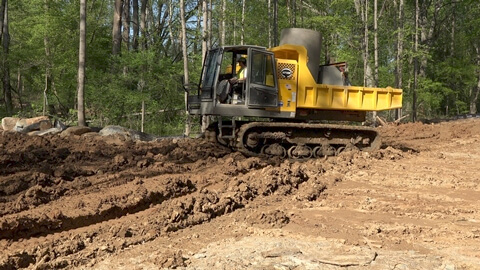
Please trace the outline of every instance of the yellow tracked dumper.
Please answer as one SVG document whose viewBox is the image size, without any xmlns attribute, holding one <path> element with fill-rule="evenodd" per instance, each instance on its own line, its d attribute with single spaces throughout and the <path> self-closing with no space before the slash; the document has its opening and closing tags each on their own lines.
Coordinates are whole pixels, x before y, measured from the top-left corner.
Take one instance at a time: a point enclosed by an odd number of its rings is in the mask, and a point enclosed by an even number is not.
<svg viewBox="0 0 480 270">
<path fill-rule="evenodd" d="M 307 29 L 291 28 L 283 30 L 279 47 L 269 48 L 245 45 L 220 47 L 209 50 L 204 61 L 201 79 L 197 91 L 188 93 L 187 108 L 190 115 L 215 116 L 218 120 L 210 125 L 205 134 L 209 138 L 229 146 L 250 156 L 262 155 L 295 158 L 309 158 L 335 155 L 346 149 L 357 148 L 366 151 L 379 149 L 381 139 L 374 128 L 345 123 L 365 122 L 367 112 L 402 108 L 402 89 L 389 88 L 375 88 L 351 86 L 347 74 L 347 63 L 339 63 L 320 65 L 321 34 Z"/>
</svg>

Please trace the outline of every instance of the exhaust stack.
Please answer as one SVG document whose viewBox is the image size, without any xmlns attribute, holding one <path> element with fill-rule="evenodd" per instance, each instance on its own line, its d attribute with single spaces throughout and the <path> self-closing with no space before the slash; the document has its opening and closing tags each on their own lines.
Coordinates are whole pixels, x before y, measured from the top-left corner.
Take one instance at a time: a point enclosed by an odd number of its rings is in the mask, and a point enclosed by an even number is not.
<svg viewBox="0 0 480 270">
<path fill-rule="evenodd" d="M 322 44 L 322 37 L 320 33 L 316 31 L 307 29 L 299 28 L 287 28 L 282 30 L 281 34 L 280 45 L 288 44 L 304 46 L 307 50 L 308 60 L 307 66 L 313 78 L 318 82 L 319 67 L 320 61 L 320 56 Z"/>
</svg>

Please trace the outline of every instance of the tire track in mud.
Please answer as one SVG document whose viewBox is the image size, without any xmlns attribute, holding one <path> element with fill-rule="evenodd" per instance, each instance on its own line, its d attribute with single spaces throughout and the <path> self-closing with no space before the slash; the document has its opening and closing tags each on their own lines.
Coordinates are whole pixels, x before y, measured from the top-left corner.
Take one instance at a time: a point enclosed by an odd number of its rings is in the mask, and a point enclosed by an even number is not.
<svg viewBox="0 0 480 270">
<path fill-rule="evenodd" d="M 3 133 L 0 140 L 0 216 L 19 212 L 54 201 L 64 196 L 70 196 L 91 190 L 121 185 L 140 177 L 146 178 L 158 175 L 182 173 L 189 170 L 188 164 L 203 159 L 221 157 L 231 152 L 227 149 L 207 142 L 193 144 L 188 140 L 167 140 L 150 143 L 138 143 L 123 140 L 113 137 L 90 136 L 86 137 L 73 136 L 64 138 L 57 136 L 38 137 L 15 133 Z"/>
<path fill-rule="evenodd" d="M 4 216 L 0 218 L 0 239 L 8 239 L 16 241 L 23 238 L 43 236 L 57 232 L 74 229 L 87 226 L 142 211 L 150 207 L 151 204 L 159 204 L 166 200 L 193 192 L 195 189 L 194 185 L 187 179 L 180 179 L 168 178 L 162 181 L 154 181 L 158 187 L 145 188 L 142 184 L 142 180 L 139 180 L 132 184 L 104 191 L 107 195 L 94 193 L 78 198 L 58 200 L 52 205 L 47 205 L 22 213 Z"/>
<path fill-rule="evenodd" d="M 130 196 L 128 201 L 133 202 L 130 207 L 148 207 L 136 213 L 142 215 L 148 211 L 148 216 L 144 217 L 142 225 L 132 224 L 130 218 L 134 217 L 123 211 L 124 216 L 119 216 L 105 225 L 101 217 L 106 218 L 101 210 L 96 213 L 98 220 L 86 215 L 77 217 L 77 221 L 83 218 L 96 221 L 86 228 L 87 232 L 80 236 L 74 236 L 72 242 L 71 233 L 76 234 L 67 226 L 56 230 L 65 230 L 60 237 L 65 243 L 60 240 L 55 240 L 55 236 L 43 235 L 46 241 L 35 248 L 28 250 L 16 247 L 21 243 L 15 242 L 10 246 L 8 254 L 0 259 L 0 269 L 17 268 L 28 263 L 47 268 L 60 268 L 68 265 L 83 264 L 104 253 L 111 253 L 129 246 L 152 240 L 160 235 L 209 221 L 214 218 L 234 211 L 246 205 L 261 196 L 267 197 L 273 195 L 286 196 L 297 193 L 303 189 L 305 199 L 312 200 L 324 191 L 326 186 L 316 174 L 323 171 L 307 172 L 301 165 L 281 164 L 273 165 L 269 162 L 262 161 L 256 158 L 246 159 L 236 155 L 218 161 L 216 168 L 223 167 L 221 175 L 212 171 L 202 176 L 196 173 L 184 176 L 178 176 L 173 178 L 185 177 L 184 184 L 191 180 L 192 186 L 188 186 L 187 192 L 178 192 L 156 204 L 149 204 L 141 200 L 135 200 Z M 153 179 L 144 179 L 137 183 L 132 183 L 114 189 L 123 189 L 136 185 L 145 186 L 149 194 L 156 194 L 152 191 L 157 185 L 161 189 L 170 186 L 171 182 L 154 181 Z M 45 233 L 55 231 L 56 220 L 61 221 L 70 216 L 67 212 L 57 216 L 54 212 L 54 219 L 45 219 L 45 223 L 36 225 L 50 228 Z M 22 227 L 28 229 L 23 225 L 1 228 L 2 239 Z M 90 204 L 114 202 L 113 208 L 107 208 L 104 212 L 120 206 L 105 195 Z M 102 244 L 107 239 L 118 239 L 118 244 L 104 248 Z M 313 190 L 308 190 L 307 186 L 299 187 L 309 181 Z M 34 241 L 33 237 L 23 239 L 25 241 Z M 109 190 L 108 194 L 116 193 L 118 190 Z M 126 196 L 115 196 L 115 198 L 123 198 Z M 165 180 L 173 176 L 164 176 Z M 24 218 L 31 215 L 31 210 Z M 93 197 L 98 194 L 87 194 Z M 11 220 L 22 220 L 17 217 Z M 4 227 L 6 222 L 0 221 Z M 16 238 L 8 238 L 9 242 Z M 35 218 L 29 217 L 35 222 Z"/>
<path fill-rule="evenodd" d="M 135 245 L 153 240 L 160 236 L 192 226 L 197 225 L 242 208 L 260 198 L 269 198 L 293 196 L 300 201 L 311 201 L 323 196 L 325 190 L 336 182 L 341 181 L 344 173 L 356 166 L 367 166 L 358 159 L 391 157 L 399 154 L 391 150 L 384 150 L 370 155 L 354 152 L 326 160 L 311 160 L 304 163 L 278 160 L 264 160 L 257 158 L 246 158 L 237 153 L 230 154 L 224 149 L 217 150 L 218 146 L 202 145 L 197 142 L 179 143 L 173 151 L 163 154 L 144 151 L 143 156 L 135 158 L 127 154 L 117 153 L 109 164 L 120 172 L 113 178 L 90 176 L 84 176 L 89 183 L 74 190 L 69 190 L 52 200 L 18 212 L 0 217 L 0 248 L 0 269 L 16 269 L 26 267 L 49 269 L 65 268 L 88 264 L 105 255 Z M 257 217 L 268 222 L 278 220 L 282 223 L 289 223 L 282 213 L 273 213 Z M 151 164 L 142 163 L 147 158 L 151 158 Z"/>
</svg>

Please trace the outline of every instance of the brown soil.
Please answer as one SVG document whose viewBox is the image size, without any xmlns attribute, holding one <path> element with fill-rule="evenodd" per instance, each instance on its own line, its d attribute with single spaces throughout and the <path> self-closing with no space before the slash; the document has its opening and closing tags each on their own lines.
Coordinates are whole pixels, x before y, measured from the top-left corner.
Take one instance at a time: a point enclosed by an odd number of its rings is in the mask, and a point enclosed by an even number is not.
<svg viewBox="0 0 480 270">
<path fill-rule="evenodd" d="M 254 158 L 247 158 L 226 148 L 198 139 L 167 139 L 157 142 L 137 143 L 116 137 L 103 137 L 96 135 L 38 137 L 4 132 L 0 137 L 0 269 L 92 269 L 380 269 L 480 269 L 480 180 L 477 172 L 480 168 L 480 120 L 469 119 L 432 125 L 416 123 L 380 128 L 384 143 L 381 150 L 370 153 L 351 151 L 326 159 L 300 161 Z"/>
</svg>

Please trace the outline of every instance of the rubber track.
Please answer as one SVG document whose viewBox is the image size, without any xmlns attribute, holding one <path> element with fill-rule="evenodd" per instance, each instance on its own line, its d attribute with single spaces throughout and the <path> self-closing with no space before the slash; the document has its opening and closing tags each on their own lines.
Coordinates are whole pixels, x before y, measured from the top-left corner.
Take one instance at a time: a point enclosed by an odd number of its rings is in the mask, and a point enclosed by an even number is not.
<svg viewBox="0 0 480 270">
<path fill-rule="evenodd" d="M 268 122 L 250 122 L 242 125 L 237 133 L 237 136 L 235 144 L 237 150 L 249 156 L 260 156 L 260 153 L 253 152 L 247 149 L 243 143 L 245 135 L 249 129 L 257 127 L 268 128 L 280 128 L 278 127 L 291 128 L 307 129 L 315 128 L 332 129 L 355 132 L 356 131 L 364 131 L 375 132 L 376 136 L 374 140 L 369 147 L 363 148 L 362 151 L 369 151 L 378 150 L 381 145 L 381 140 L 380 136 L 375 129 L 368 127 L 358 126 L 342 125 L 328 124 L 302 123 Z"/>
</svg>

